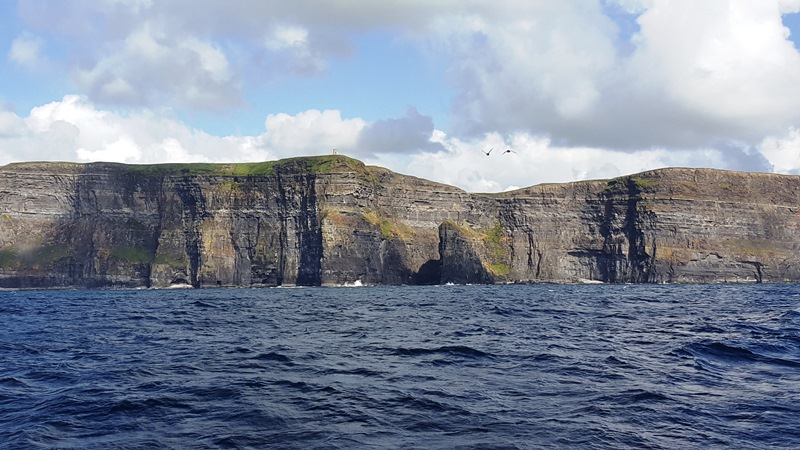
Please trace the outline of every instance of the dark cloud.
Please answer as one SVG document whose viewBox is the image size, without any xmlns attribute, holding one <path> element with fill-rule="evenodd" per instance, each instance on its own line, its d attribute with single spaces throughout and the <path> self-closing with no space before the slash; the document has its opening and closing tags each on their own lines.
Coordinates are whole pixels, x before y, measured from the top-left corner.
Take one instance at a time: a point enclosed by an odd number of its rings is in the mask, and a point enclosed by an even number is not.
<svg viewBox="0 0 800 450">
<path fill-rule="evenodd" d="M 725 156 L 725 169 L 731 170 L 751 172 L 773 172 L 774 167 L 761 152 L 751 147 L 740 143 L 732 142 L 725 142 L 714 146 Z"/>
<path fill-rule="evenodd" d="M 376 121 L 365 128 L 360 135 L 357 147 L 358 154 L 385 154 L 389 153 L 402 154 L 421 152 L 433 152 L 445 149 L 440 143 L 430 141 L 434 128 L 432 117 L 422 115 L 414 108 L 409 108 L 404 117 Z"/>
</svg>

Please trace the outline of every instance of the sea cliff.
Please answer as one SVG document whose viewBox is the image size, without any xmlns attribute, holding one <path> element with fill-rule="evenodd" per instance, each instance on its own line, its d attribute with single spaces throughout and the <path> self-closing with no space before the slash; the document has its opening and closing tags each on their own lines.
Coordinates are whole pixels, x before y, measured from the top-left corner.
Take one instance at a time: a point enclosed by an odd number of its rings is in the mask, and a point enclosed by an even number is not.
<svg viewBox="0 0 800 450">
<path fill-rule="evenodd" d="M 398 174 L 338 154 L 249 164 L 189 164 L 129 165 L 105 163 L 19 163 L 0 167 L 0 287 L 115 287 L 337 285 L 359 281 L 365 284 L 509 283 L 559 282 L 658 283 L 767 282 L 800 281 L 800 177 L 700 169 L 662 169 L 609 180 L 542 185 L 500 194 L 470 194 L 454 187 Z"/>
</svg>

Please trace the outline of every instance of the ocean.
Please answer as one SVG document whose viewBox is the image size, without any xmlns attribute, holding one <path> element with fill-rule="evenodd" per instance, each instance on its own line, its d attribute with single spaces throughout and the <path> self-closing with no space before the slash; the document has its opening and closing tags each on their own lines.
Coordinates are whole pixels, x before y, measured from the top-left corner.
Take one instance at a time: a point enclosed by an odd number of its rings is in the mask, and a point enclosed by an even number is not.
<svg viewBox="0 0 800 450">
<path fill-rule="evenodd" d="M 800 448 L 800 285 L 540 285 L 159 290 L 0 291 L 0 449 L 247 449 L 462 448 L 487 449 L 568 448 L 573 449 Z"/>
</svg>

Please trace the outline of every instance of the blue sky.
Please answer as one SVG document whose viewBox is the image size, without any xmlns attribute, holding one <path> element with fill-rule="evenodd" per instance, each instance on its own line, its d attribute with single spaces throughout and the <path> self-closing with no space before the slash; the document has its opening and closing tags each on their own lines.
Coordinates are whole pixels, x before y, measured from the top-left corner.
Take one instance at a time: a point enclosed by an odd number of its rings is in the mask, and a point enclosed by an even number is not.
<svg viewBox="0 0 800 450">
<path fill-rule="evenodd" d="M 154 0 L 5 0 L 0 7 L 0 164 L 26 160 L 115 161 L 129 163 L 254 161 L 330 153 L 333 148 L 372 165 L 455 185 L 470 191 L 499 191 L 541 183 L 612 177 L 671 165 L 798 174 L 800 163 L 800 0 L 469 0 L 356 2 L 349 0 L 158 1 Z"/>
</svg>

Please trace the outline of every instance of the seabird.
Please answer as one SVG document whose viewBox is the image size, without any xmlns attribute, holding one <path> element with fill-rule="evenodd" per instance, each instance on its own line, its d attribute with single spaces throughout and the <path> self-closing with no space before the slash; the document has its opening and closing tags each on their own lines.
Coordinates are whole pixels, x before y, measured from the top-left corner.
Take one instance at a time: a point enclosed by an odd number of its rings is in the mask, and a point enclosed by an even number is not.
<svg viewBox="0 0 800 450">
<path fill-rule="evenodd" d="M 492 147 L 489 151 L 484 151 L 482 150 L 483 153 L 487 156 L 489 156 L 493 149 Z"/>
<path fill-rule="evenodd" d="M 510 149 L 507 149 L 507 151 L 506 149 L 504 153 L 503 151 L 503 154 L 510 153 L 516 153 L 516 152 Z"/>
</svg>

